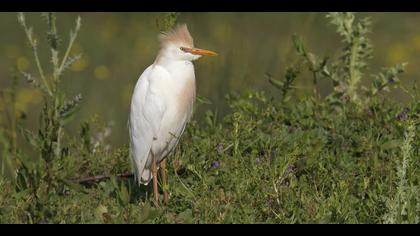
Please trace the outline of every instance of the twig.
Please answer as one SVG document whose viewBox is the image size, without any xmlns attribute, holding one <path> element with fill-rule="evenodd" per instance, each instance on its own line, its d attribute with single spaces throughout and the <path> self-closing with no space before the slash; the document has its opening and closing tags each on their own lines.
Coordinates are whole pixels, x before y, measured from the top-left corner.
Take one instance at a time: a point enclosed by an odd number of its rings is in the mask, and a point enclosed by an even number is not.
<svg viewBox="0 0 420 236">
<path fill-rule="evenodd" d="M 109 179 L 113 176 L 111 175 L 96 175 L 98 176 L 93 176 L 74 180 L 74 182 L 81 184 L 91 184 L 101 182 Z M 124 172 L 126 173 L 118 174 L 117 176 L 118 178 L 125 179 L 133 178 L 134 176 L 135 175 L 131 172 Z"/>
</svg>

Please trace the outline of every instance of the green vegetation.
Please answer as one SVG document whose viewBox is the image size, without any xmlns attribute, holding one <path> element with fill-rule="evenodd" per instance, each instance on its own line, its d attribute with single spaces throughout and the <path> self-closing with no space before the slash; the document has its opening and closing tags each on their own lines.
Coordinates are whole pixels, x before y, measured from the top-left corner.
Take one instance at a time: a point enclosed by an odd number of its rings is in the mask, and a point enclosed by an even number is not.
<svg viewBox="0 0 420 236">
<path fill-rule="evenodd" d="M 251 90 L 225 95 L 230 109 L 221 119 L 214 111 L 206 111 L 202 122 L 193 119 L 186 130 L 179 145 L 169 158 L 170 203 L 158 209 L 152 208 L 151 186 L 139 188 L 132 180 L 116 177 L 131 168 L 128 146 L 114 147 L 109 143 L 110 128 L 104 120 L 96 116 L 80 124 L 77 136 L 66 131 L 66 121 L 77 114 L 76 107 L 80 100 L 80 95 L 65 101 L 61 77 L 63 69 L 80 57 L 70 57 L 70 52 L 80 26 L 80 18 L 76 22 L 76 30 L 72 32 L 66 52 L 60 62 L 58 50 L 62 40 L 58 39 L 54 14 L 45 14 L 48 28 L 47 37 L 51 53 L 52 75 L 44 75 L 43 64 L 37 55 L 37 42 L 31 29 L 26 25 L 24 15 L 19 13 L 19 21 L 23 26 L 34 54 L 39 76 L 35 78 L 27 72 L 14 75 L 11 88 L 1 90 L 1 96 L 8 104 L 0 132 L 1 159 L 0 194 L 0 223 L 420 223 L 419 171 L 420 143 L 419 137 L 420 91 L 415 84 L 400 84 L 399 75 L 404 72 L 404 63 L 385 69 L 373 75 L 368 65 L 372 54 L 368 19 L 357 20 L 353 13 L 330 13 L 327 18 L 336 28 L 343 45 L 341 53 L 335 58 L 322 57 L 310 52 L 302 37 L 293 36 L 294 50 L 298 56 L 286 71 L 282 80 L 270 75 L 268 79 L 279 95 L 260 90 Z M 43 94 L 44 103 L 37 131 L 24 128 L 21 115 L 16 112 L 16 90 L 19 85 L 20 77 L 24 77 Z M 400 89 L 412 98 L 405 107 L 386 96 L 390 89 Z M 297 96 L 300 88 L 296 83 L 307 74 L 313 79 L 313 93 Z M 171 13 L 156 21 L 159 28 L 166 29 L 175 23 L 178 15 Z M 96 175 L 110 175 L 110 179 L 102 182 L 79 184 L 78 179 Z M 326 97 L 321 96 L 316 85 L 322 81 L 334 87 Z M 18 142 L 30 143 L 37 156 L 33 156 L 19 147 Z M 203 105 L 201 98 L 198 107 Z"/>
</svg>

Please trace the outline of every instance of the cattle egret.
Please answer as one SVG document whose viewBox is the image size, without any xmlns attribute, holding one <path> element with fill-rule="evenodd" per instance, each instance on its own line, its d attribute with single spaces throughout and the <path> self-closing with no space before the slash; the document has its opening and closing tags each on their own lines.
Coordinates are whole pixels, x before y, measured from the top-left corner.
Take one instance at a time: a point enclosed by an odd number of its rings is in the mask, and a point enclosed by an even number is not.
<svg viewBox="0 0 420 236">
<path fill-rule="evenodd" d="M 202 56 L 216 56 L 216 52 L 194 48 L 193 41 L 186 24 L 177 26 L 174 30 L 160 34 L 159 39 L 161 48 L 153 64 L 148 67 L 141 75 L 136 84 L 132 98 L 129 119 L 131 153 L 136 181 L 140 184 L 146 185 L 153 179 L 154 206 L 158 208 L 158 187 L 157 172 L 159 168 L 163 184 L 164 201 L 168 202 L 166 167 L 166 157 L 177 144 L 191 116 L 196 93 L 195 82 L 195 75 L 193 61 L 198 59 Z"/>
</svg>

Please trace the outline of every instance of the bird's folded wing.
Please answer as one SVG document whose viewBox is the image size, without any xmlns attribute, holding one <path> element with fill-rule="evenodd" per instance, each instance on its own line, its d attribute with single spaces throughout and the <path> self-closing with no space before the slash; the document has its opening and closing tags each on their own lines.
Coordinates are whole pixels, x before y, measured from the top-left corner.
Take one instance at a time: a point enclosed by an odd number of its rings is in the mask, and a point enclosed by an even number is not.
<svg viewBox="0 0 420 236">
<path fill-rule="evenodd" d="M 165 102 L 162 98 L 161 90 L 159 88 L 159 82 L 166 79 L 165 76 L 169 76 L 168 74 L 163 72 L 158 69 L 152 67 L 141 76 L 134 92 L 131 108 L 129 124 L 130 128 L 131 146 L 132 155 L 134 168 L 137 180 L 146 185 L 151 179 L 147 164 L 153 140 L 155 139 L 160 127 L 161 122 L 166 108 Z"/>
</svg>

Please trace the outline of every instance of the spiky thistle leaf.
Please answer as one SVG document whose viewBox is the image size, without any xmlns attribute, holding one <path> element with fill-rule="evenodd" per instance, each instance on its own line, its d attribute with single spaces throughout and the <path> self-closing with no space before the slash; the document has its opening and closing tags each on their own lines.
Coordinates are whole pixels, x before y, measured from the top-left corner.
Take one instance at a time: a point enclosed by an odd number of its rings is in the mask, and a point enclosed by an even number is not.
<svg viewBox="0 0 420 236">
<path fill-rule="evenodd" d="M 82 95 L 80 94 L 78 94 L 70 100 L 65 102 L 61 109 L 59 113 L 61 118 L 64 119 L 70 117 L 76 110 L 82 99 Z"/>
</svg>

